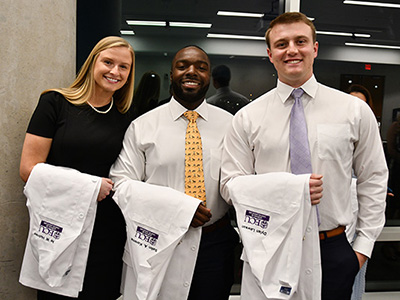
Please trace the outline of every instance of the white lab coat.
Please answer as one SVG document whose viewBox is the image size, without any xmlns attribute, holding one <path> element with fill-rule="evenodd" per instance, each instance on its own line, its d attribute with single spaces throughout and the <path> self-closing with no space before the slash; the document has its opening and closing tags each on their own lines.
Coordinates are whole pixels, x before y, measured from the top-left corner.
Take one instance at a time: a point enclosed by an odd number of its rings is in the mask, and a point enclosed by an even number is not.
<svg viewBox="0 0 400 300">
<path fill-rule="evenodd" d="M 197 208 L 201 201 L 168 187 L 159 186 L 133 180 L 127 180 L 118 185 L 113 197 L 121 209 L 127 224 L 127 242 L 124 255 L 124 272 L 122 280 L 122 292 L 125 300 L 180 300 L 187 299 L 196 261 L 201 235 L 201 228 L 191 228 L 190 224 Z"/>
<path fill-rule="evenodd" d="M 29 287 L 71 297 L 77 297 L 82 288 L 91 238 L 97 206 L 97 197 L 101 183 L 101 178 L 78 172 L 77 170 L 40 163 L 34 167 L 24 188 L 24 193 L 27 198 L 27 205 L 30 216 L 30 225 L 24 257 L 20 275 L 20 283 Z"/>
<path fill-rule="evenodd" d="M 241 259 L 244 261 L 241 296 L 244 300 L 267 300 L 284 299 L 319 300 L 321 291 L 321 269 L 317 218 L 315 206 L 311 206 L 309 191 L 309 182 L 310 174 L 302 175 L 295 175 L 288 173 L 267 173 L 269 174 L 240 176 L 233 179 L 228 183 L 228 192 L 236 211 L 238 225 L 244 247 Z"/>
</svg>

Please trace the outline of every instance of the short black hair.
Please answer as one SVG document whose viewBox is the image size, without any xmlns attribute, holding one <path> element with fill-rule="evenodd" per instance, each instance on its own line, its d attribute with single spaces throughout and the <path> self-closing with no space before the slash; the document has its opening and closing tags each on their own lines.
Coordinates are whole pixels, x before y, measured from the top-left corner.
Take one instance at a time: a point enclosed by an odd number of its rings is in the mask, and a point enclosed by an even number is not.
<svg viewBox="0 0 400 300">
<path fill-rule="evenodd" d="M 196 45 L 190 45 L 192 44 L 188 45 L 187 45 L 181 48 L 177 51 L 176 52 L 172 60 L 171 65 L 171 71 L 172 69 L 172 63 L 174 62 L 175 58 L 178 53 L 179 52 L 184 49 L 192 47 L 196 48 L 200 50 L 205 53 L 209 61 L 209 57 L 206 51 L 200 47 Z"/>
<path fill-rule="evenodd" d="M 218 65 L 213 69 L 212 74 L 213 79 L 219 83 L 222 87 L 227 86 L 228 86 L 231 78 L 231 73 L 229 67 L 228 67 L 225 65 Z"/>
</svg>

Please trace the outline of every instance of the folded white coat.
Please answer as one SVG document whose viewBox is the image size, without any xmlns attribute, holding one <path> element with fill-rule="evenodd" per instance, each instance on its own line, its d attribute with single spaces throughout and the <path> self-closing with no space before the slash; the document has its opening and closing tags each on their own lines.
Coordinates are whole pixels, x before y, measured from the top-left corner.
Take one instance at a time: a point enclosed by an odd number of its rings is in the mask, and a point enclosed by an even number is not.
<svg viewBox="0 0 400 300">
<path fill-rule="evenodd" d="M 319 300 L 321 291 L 321 270 L 318 228 L 315 206 L 311 206 L 309 190 L 309 182 L 310 174 L 296 175 L 289 173 L 274 172 L 265 174 L 240 176 L 233 179 L 228 183 L 229 196 L 232 201 L 236 211 L 238 225 L 244 248 L 242 255 L 244 265 L 241 295 L 242 299 L 257 300 L 293 299 L 302 300 Z"/>
<path fill-rule="evenodd" d="M 29 287 L 71 297 L 77 297 L 82 288 L 97 206 L 97 197 L 101 183 L 101 178 L 79 172 L 73 169 L 53 166 L 48 164 L 40 163 L 34 167 L 24 188 L 30 217 L 30 225 L 24 257 L 20 275 L 20 282 Z"/>
<path fill-rule="evenodd" d="M 155 300 L 186 299 L 189 291 L 191 279 L 193 275 L 201 233 L 201 228 L 192 228 L 190 224 L 198 206 L 201 201 L 171 188 L 146 183 L 134 180 L 126 180 L 116 186 L 116 192 L 113 197 L 123 212 L 127 225 L 127 243 L 125 247 L 124 259 L 126 271 L 122 280 L 124 300 Z"/>
</svg>

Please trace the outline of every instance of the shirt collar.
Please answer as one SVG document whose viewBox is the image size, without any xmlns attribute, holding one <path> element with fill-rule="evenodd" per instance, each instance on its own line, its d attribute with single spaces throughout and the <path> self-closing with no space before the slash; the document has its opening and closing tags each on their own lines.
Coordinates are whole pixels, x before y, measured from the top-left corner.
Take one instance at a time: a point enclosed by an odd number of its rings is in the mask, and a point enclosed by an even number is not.
<svg viewBox="0 0 400 300">
<path fill-rule="evenodd" d="M 173 97 L 172 97 L 168 104 L 173 120 L 175 121 L 181 117 L 182 116 L 184 112 L 185 112 L 189 110 L 183 106 Z M 195 110 L 199 115 L 202 118 L 207 121 L 208 119 L 208 105 L 204 99 L 203 101 Z"/>
<path fill-rule="evenodd" d="M 287 101 L 289 98 L 294 88 L 282 82 L 278 79 L 277 88 L 277 93 L 279 97 L 283 103 Z M 315 98 L 318 86 L 318 84 L 316 80 L 314 75 L 312 75 L 310 79 L 304 83 L 301 87 L 308 96 L 309 96 L 313 99 Z"/>
</svg>

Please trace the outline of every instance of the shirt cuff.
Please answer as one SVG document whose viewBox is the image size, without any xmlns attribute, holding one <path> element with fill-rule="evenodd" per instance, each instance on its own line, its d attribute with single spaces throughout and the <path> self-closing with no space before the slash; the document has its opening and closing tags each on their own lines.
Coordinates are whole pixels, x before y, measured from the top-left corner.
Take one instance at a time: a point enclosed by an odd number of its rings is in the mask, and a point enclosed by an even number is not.
<svg viewBox="0 0 400 300">
<path fill-rule="evenodd" d="M 357 236 L 354 242 L 353 246 L 353 250 L 362 254 L 368 257 L 369 258 L 371 258 L 371 256 L 375 241 L 373 241 L 365 237 L 361 236 Z"/>
</svg>

